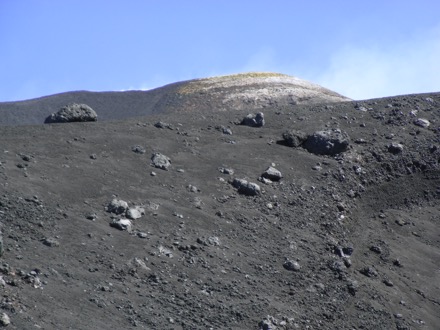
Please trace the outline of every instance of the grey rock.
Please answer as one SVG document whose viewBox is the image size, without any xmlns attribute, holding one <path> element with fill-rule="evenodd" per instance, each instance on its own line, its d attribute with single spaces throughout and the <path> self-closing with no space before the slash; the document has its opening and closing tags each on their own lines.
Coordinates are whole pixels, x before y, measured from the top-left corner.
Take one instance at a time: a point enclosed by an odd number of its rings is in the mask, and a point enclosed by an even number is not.
<svg viewBox="0 0 440 330">
<path fill-rule="evenodd" d="M 289 271 L 294 271 L 296 272 L 300 270 L 301 268 L 301 267 L 297 261 L 286 260 L 283 265 L 284 268 Z"/>
<path fill-rule="evenodd" d="M 372 267 L 365 267 L 360 270 L 360 273 L 368 277 L 377 277 L 378 275 L 377 271 Z"/>
<path fill-rule="evenodd" d="M 108 205 L 106 209 L 108 213 L 109 212 L 117 214 L 121 214 L 125 213 L 128 209 L 128 203 L 122 200 L 114 199 L 108 204 Z"/>
<path fill-rule="evenodd" d="M 5 327 L 9 325 L 11 322 L 9 317 L 6 313 L 2 313 L 0 316 L 0 325 Z"/>
<path fill-rule="evenodd" d="M 126 217 L 129 219 L 133 219 L 133 220 L 141 218 L 145 213 L 145 209 L 139 206 L 135 206 L 137 207 L 134 207 L 127 209 L 126 213 Z"/>
<path fill-rule="evenodd" d="M 290 130 L 283 133 L 283 138 L 286 145 L 290 147 L 298 147 L 302 145 L 306 140 L 307 139 L 307 135 L 303 132 L 296 130 Z"/>
<path fill-rule="evenodd" d="M 338 129 L 331 129 L 333 130 L 318 131 L 308 136 L 306 140 L 303 145 L 308 151 L 314 154 L 323 155 L 335 155 L 343 152 L 347 150 L 349 145 L 349 138 L 347 134 Z"/>
<path fill-rule="evenodd" d="M 80 122 L 88 122 L 97 121 L 97 114 L 92 108 L 85 104 L 78 104 L 74 103 L 65 106 L 57 112 L 50 115 L 46 121 L 46 122 L 53 123 Z"/>
<path fill-rule="evenodd" d="M 51 237 L 43 239 L 43 244 L 50 247 L 56 247 L 60 245 L 59 241 L 54 238 Z"/>
<path fill-rule="evenodd" d="M 174 129 L 172 125 L 168 123 L 160 121 L 156 123 L 153 125 L 157 128 L 161 128 L 162 129 L 166 128 L 172 130 Z"/>
<path fill-rule="evenodd" d="M 402 144 L 396 143 L 391 143 L 388 147 L 388 151 L 393 154 L 398 154 L 402 152 L 404 148 Z"/>
<path fill-rule="evenodd" d="M 226 127 L 222 127 L 222 133 L 226 135 L 231 135 L 233 134 L 231 129 Z"/>
<path fill-rule="evenodd" d="M 249 114 L 245 117 L 242 119 L 241 124 L 242 125 L 253 127 L 260 127 L 264 126 L 265 122 L 264 118 L 264 114 L 261 112 L 254 114 Z"/>
<path fill-rule="evenodd" d="M 258 327 L 259 325 L 259 330 L 276 330 L 277 328 L 278 320 L 277 320 L 272 316 L 268 315 L 265 319 L 259 322 Z"/>
<path fill-rule="evenodd" d="M 151 158 L 152 164 L 155 167 L 164 170 L 168 170 L 169 166 L 171 165 L 170 158 L 160 153 L 154 153 Z"/>
<path fill-rule="evenodd" d="M 128 219 L 113 219 L 111 223 L 110 222 L 110 226 L 116 228 L 120 230 L 124 230 L 130 232 L 131 232 L 132 228 L 132 222 Z"/>
<path fill-rule="evenodd" d="M 427 119 L 419 118 L 415 120 L 414 119 L 414 124 L 420 127 L 426 128 L 430 126 L 430 122 Z"/>
<path fill-rule="evenodd" d="M 234 174 L 234 170 L 230 168 L 228 168 L 220 167 L 219 170 L 221 173 L 229 175 L 233 175 Z"/>
<path fill-rule="evenodd" d="M 348 280 L 347 287 L 348 290 L 351 295 L 355 296 L 356 293 L 359 289 L 359 283 L 355 280 Z"/>
<path fill-rule="evenodd" d="M 243 179 L 234 179 L 232 183 L 233 186 L 237 189 L 240 194 L 251 196 L 259 195 L 261 192 L 260 186 L 256 184 Z"/>
<path fill-rule="evenodd" d="M 282 176 L 281 172 L 275 168 L 271 166 L 270 167 L 266 169 L 264 173 L 262 175 L 263 178 L 266 178 L 272 181 L 277 181 L 281 180 Z"/>
<path fill-rule="evenodd" d="M 139 154 L 143 154 L 147 151 L 142 147 L 143 146 L 137 145 L 132 147 L 132 151 Z"/>
</svg>

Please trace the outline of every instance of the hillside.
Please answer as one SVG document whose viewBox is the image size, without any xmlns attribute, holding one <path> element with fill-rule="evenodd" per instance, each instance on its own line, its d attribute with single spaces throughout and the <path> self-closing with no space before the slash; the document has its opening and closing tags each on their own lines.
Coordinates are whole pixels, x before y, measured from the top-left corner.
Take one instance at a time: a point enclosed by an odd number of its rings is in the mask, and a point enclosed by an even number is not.
<svg viewBox="0 0 440 330">
<path fill-rule="evenodd" d="M 3 254 L 0 258 L 0 321 L 10 329 L 418 329 L 437 329 L 440 322 L 440 186 L 439 93 L 419 94 L 351 102 L 319 87 L 310 88 L 318 99 L 301 100 L 299 93 L 291 104 L 273 88 L 277 76 L 256 78 L 271 80 L 266 87 L 250 88 L 268 96 L 257 102 L 246 92 L 253 83 L 234 82 L 237 76 L 168 85 L 169 104 L 157 90 L 157 101 L 148 115 L 85 123 L 22 125 L 9 118 L 0 129 L 0 223 L 3 240 Z M 144 92 L 104 93 L 80 92 L 48 97 L 33 101 L 55 103 L 54 99 L 83 95 L 90 106 L 125 96 L 127 104 L 137 104 Z M 241 125 L 244 116 L 261 111 L 264 115 L 264 126 L 252 127 Z M 169 107 L 178 101 L 179 94 L 187 106 L 179 110 Z M 197 103 L 204 93 L 210 94 L 215 102 Z M 219 100 L 226 100 L 221 110 Z M 101 117 L 106 113 L 95 109 Z"/>
</svg>

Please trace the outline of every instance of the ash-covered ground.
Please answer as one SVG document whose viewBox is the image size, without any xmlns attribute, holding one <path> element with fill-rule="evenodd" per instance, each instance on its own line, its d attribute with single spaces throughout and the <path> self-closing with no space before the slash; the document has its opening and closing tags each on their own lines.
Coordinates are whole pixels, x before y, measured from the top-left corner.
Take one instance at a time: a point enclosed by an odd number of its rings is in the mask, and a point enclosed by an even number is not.
<svg viewBox="0 0 440 330">
<path fill-rule="evenodd" d="M 438 329 L 440 324 L 440 120 L 440 94 L 423 94 L 362 101 L 308 104 L 276 104 L 240 110 L 217 111 L 211 102 L 196 111 L 184 111 L 102 122 L 92 122 L 0 127 L 0 219 L 4 251 L 0 259 L 0 323 L 10 329 L 420 329 Z M 263 112 L 265 124 L 259 127 L 239 125 L 246 114 Z"/>
</svg>

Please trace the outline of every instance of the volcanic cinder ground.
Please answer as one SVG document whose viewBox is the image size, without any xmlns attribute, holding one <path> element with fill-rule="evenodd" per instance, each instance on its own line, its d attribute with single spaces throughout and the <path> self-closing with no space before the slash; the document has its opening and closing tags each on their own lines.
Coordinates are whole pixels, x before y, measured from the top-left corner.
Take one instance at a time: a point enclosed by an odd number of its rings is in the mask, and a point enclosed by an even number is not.
<svg viewBox="0 0 440 330">
<path fill-rule="evenodd" d="M 3 240 L 3 254 L 0 258 L 0 323 L 9 329 L 439 329 L 440 325 L 440 93 L 408 95 L 356 102 L 316 85 L 280 74 L 253 73 L 176 83 L 151 91 L 108 93 L 72 92 L 27 101 L 0 103 L 0 223 Z M 283 138 L 284 133 L 291 130 L 306 135 L 331 130 L 345 133 L 349 144 L 343 152 L 326 155 L 309 152 L 302 144 L 292 148 Z M 89 104 L 98 114 L 98 122 L 43 124 L 49 115 L 70 102 Z M 244 193 L 232 185 L 234 179 L 244 179 L 261 187 L 255 196 Z M 266 125 L 259 127 L 240 125 L 244 116 L 263 111 Z M 165 154 L 172 162 L 166 170 L 152 166 L 152 154 Z M 271 166 L 283 174 L 280 181 L 266 182 L 260 177 Z M 120 220 L 135 216 L 136 210 L 144 213 L 125 230 L 114 226 Z M 111 200 L 125 201 L 117 211 L 108 207 Z"/>
</svg>

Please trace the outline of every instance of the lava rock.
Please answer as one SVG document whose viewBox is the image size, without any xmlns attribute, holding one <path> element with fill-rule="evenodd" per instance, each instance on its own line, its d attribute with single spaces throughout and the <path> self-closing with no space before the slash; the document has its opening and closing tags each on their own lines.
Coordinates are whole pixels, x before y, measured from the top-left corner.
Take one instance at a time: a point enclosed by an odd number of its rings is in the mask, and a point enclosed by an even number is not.
<svg viewBox="0 0 440 330">
<path fill-rule="evenodd" d="M 90 122 L 97 121 L 97 114 L 92 108 L 85 104 L 78 104 L 74 103 L 65 106 L 57 112 L 52 114 L 46 119 L 46 123 L 56 123 L 77 122 Z"/>
<path fill-rule="evenodd" d="M 137 206 L 135 207 L 134 207 L 127 209 L 126 213 L 126 217 L 133 220 L 141 218 L 145 213 L 145 209 L 141 207 Z"/>
<path fill-rule="evenodd" d="M 296 272 L 300 270 L 301 268 L 301 267 L 298 262 L 289 260 L 288 260 L 284 262 L 283 266 L 286 270 L 290 271 L 294 271 Z"/>
<path fill-rule="evenodd" d="M 43 244 L 50 247 L 56 247 L 60 245 L 60 244 L 55 238 L 49 237 L 50 238 L 46 238 L 43 240 Z"/>
<path fill-rule="evenodd" d="M 233 186 L 237 189 L 240 194 L 251 196 L 259 195 L 261 192 L 260 186 L 256 184 L 243 179 L 234 179 L 232 183 Z"/>
<path fill-rule="evenodd" d="M 360 273 L 368 277 L 377 277 L 378 275 L 377 271 L 372 267 L 365 267 L 360 270 Z"/>
<path fill-rule="evenodd" d="M 349 136 L 344 132 L 338 129 L 331 129 L 333 130 L 318 131 L 308 136 L 306 140 L 303 145 L 308 151 L 314 154 L 321 155 L 335 155 L 343 152 L 347 150 L 349 145 Z"/>
<path fill-rule="evenodd" d="M 398 154 L 402 152 L 404 148 L 402 144 L 396 143 L 391 143 L 388 147 L 388 151 L 393 154 Z"/>
<path fill-rule="evenodd" d="M 426 128 L 430 126 L 430 122 L 427 119 L 419 118 L 414 121 L 414 124 L 420 127 Z"/>
<path fill-rule="evenodd" d="M 155 167 L 164 170 L 168 170 L 169 166 L 171 165 L 170 158 L 160 153 L 154 153 L 151 158 L 152 164 Z"/>
<path fill-rule="evenodd" d="M 139 154 L 143 154 L 147 151 L 142 147 L 143 146 L 137 145 L 132 147 L 132 151 Z"/>
<path fill-rule="evenodd" d="M 2 313 L 0 316 L 0 325 L 4 326 L 4 327 L 8 326 L 11 322 L 9 317 L 6 313 Z"/>
<path fill-rule="evenodd" d="M 111 223 L 110 222 L 110 226 L 116 228 L 120 230 L 124 230 L 130 232 L 131 232 L 132 228 L 132 222 L 128 219 L 113 219 Z"/>
<path fill-rule="evenodd" d="M 260 127 L 264 126 L 265 122 L 264 118 L 264 114 L 261 112 L 254 114 L 249 114 L 245 117 L 242 120 L 240 124 L 243 125 L 253 127 Z"/>
<path fill-rule="evenodd" d="M 281 180 L 282 176 L 281 172 L 273 167 L 269 167 L 269 168 L 265 170 L 265 171 L 262 175 L 263 178 L 266 178 L 272 181 L 277 181 Z"/>
<path fill-rule="evenodd" d="M 306 141 L 307 137 L 306 133 L 300 131 L 294 130 L 290 130 L 283 133 L 283 136 L 284 142 L 287 146 L 292 147 L 298 147 L 300 146 Z"/>
<path fill-rule="evenodd" d="M 128 203 L 122 200 L 114 199 L 108 204 L 108 205 L 106 209 L 108 213 L 109 212 L 117 214 L 122 214 L 128 211 Z"/>
</svg>

